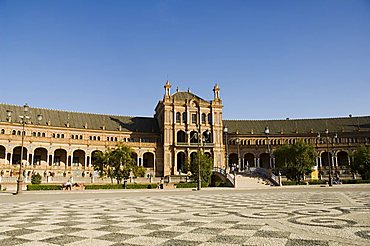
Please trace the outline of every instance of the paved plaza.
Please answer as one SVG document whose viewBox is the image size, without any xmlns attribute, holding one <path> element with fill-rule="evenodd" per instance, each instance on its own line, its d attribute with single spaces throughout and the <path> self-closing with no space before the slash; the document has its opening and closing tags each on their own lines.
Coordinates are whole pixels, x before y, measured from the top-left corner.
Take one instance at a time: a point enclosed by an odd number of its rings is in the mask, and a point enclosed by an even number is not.
<svg viewBox="0 0 370 246">
<path fill-rule="evenodd" d="M 76 192 L 35 192 L 17 196 L 6 194 L 0 194 L 0 245 L 44 246 L 61 245 L 75 246 L 80 245 L 98 246 L 113 245 L 220 245 L 289 245 L 370 245 L 370 186 L 357 186 L 361 188 L 321 188 L 273 188 L 254 190 L 236 190 L 232 189 L 192 191 L 150 191 L 140 192 L 136 191 Z"/>
</svg>

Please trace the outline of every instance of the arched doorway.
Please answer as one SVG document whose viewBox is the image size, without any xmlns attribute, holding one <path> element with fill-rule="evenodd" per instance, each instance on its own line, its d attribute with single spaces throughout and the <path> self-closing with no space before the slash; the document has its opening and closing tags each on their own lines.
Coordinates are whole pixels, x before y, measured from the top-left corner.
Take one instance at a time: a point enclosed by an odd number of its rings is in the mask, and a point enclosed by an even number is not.
<svg viewBox="0 0 370 246">
<path fill-rule="evenodd" d="M 5 157 L 6 148 L 4 146 L 0 145 L 0 164 L 6 164 L 6 155 Z"/>
<path fill-rule="evenodd" d="M 329 152 L 330 153 L 326 152 L 322 152 L 321 154 L 321 158 L 322 166 L 325 167 L 329 167 L 329 163 L 332 166 L 333 165 L 332 160 L 332 154 Z"/>
<path fill-rule="evenodd" d="M 177 143 L 186 143 L 186 133 L 184 131 L 180 130 L 177 132 Z"/>
<path fill-rule="evenodd" d="M 85 151 L 78 149 L 80 150 L 76 150 L 73 152 L 72 165 L 72 166 L 79 167 L 84 167 L 85 165 Z"/>
<path fill-rule="evenodd" d="M 34 149 L 33 165 L 44 166 L 48 165 L 47 164 L 48 153 L 47 149 L 41 147 Z"/>
<path fill-rule="evenodd" d="M 348 153 L 344 151 L 339 151 L 341 152 L 338 152 L 337 156 L 338 166 L 341 167 L 347 167 L 349 166 L 349 162 Z"/>
<path fill-rule="evenodd" d="M 255 167 L 254 158 L 254 154 L 250 153 L 246 153 L 244 156 L 244 164 L 245 168 Z"/>
<path fill-rule="evenodd" d="M 190 134 L 190 143 L 198 143 L 198 133 L 195 131 L 191 131 Z"/>
<path fill-rule="evenodd" d="M 63 149 L 58 149 L 54 151 L 54 161 L 53 165 L 57 166 L 61 166 L 62 165 L 66 166 L 67 158 L 67 151 Z"/>
<path fill-rule="evenodd" d="M 21 146 L 18 146 L 13 149 L 12 162 L 12 164 L 20 164 L 21 156 L 21 148 L 22 150 Z M 27 148 L 23 147 L 23 157 L 22 159 L 23 161 L 27 160 L 27 152 L 28 154 Z M 22 162 L 24 163 L 26 162 Z"/>
<path fill-rule="evenodd" d="M 177 170 L 178 172 L 182 172 L 182 173 L 187 171 L 186 162 L 185 164 L 186 160 L 186 154 L 184 152 L 181 152 L 177 153 Z"/>
<path fill-rule="evenodd" d="M 92 150 L 91 157 L 91 163 L 93 167 L 97 165 L 98 163 L 97 164 L 98 159 L 97 155 L 100 155 L 98 154 L 102 155 L 103 153 L 102 151 L 98 150 L 94 150 L 93 152 Z"/>
<path fill-rule="evenodd" d="M 144 152 L 143 159 L 143 166 L 146 168 L 154 168 L 154 154 L 150 152 L 146 152 L 145 154 Z"/>
<path fill-rule="evenodd" d="M 141 165 L 141 164 L 139 159 L 139 163 L 137 163 L 138 157 L 138 156 L 136 152 L 132 152 L 131 157 L 133 160 L 134 165 Z"/>
<path fill-rule="evenodd" d="M 235 167 L 236 168 L 238 164 L 238 155 L 235 153 L 231 153 L 229 156 L 229 168 Z"/>
<path fill-rule="evenodd" d="M 268 153 L 261 153 L 259 159 L 260 157 L 260 167 L 263 168 L 268 169 L 272 168 L 270 166 L 270 158 Z"/>
</svg>

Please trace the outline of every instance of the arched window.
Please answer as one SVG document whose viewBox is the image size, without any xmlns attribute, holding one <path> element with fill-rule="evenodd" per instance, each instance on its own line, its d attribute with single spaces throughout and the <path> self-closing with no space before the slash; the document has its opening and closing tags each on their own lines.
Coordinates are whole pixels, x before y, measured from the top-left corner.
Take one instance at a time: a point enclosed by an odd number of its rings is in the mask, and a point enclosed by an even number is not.
<svg viewBox="0 0 370 246">
<path fill-rule="evenodd" d="M 16 131 L 14 129 L 12 132 L 12 135 L 16 135 Z"/>
<path fill-rule="evenodd" d="M 115 139 L 116 143 L 118 140 L 118 138 L 116 136 Z"/>
<path fill-rule="evenodd" d="M 212 124 L 212 115 L 210 114 L 208 114 L 208 124 Z"/>
<path fill-rule="evenodd" d="M 93 140 L 96 141 L 96 136 L 95 137 L 94 135 Z"/>
<path fill-rule="evenodd" d="M 54 134 L 53 132 L 52 137 L 55 138 L 55 133 Z"/>
<path fill-rule="evenodd" d="M 74 135 L 71 135 L 71 139 L 74 139 Z"/>
<path fill-rule="evenodd" d="M 185 111 L 183 114 L 182 112 L 182 122 L 185 123 L 187 122 L 187 115 Z"/>
<path fill-rule="evenodd" d="M 42 133 L 42 137 L 45 137 L 46 136 L 45 133 Z"/>
<path fill-rule="evenodd" d="M 64 134 L 61 134 L 61 138 L 64 138 Z"/>
<path fill-rule="evenodd" d="M 5 134 L 5 130 L 3 128 L 1 131 L 1 134 Z"/>
<path fill-rule="evenodd" d="M 206 124 L 206 114 L 204 113 L 202 113 L 202 124 Z"/>
<path fill-rule="evenodd" d="M 99 137 L 98 135 L 97 140 L 100 141 L 100 136 Z"/>
<path fill-rule="evenodd" d="M 178 112 L 176 114 L 176 123 L 181 123 L 181 114 L 182 113 Z"/>
<path fill-rule="evenodd" d="M 60 138 L 60 134 L 57 134 L 57 138 Z"/>
<path fill-rule="evenodd" d="M 81 136 L 80 134 L 80 140 L 84 139 L 83 138 L 82 134 Z"/>
<path fill-rule="evenodd" d="M 32 135 L 34 137 L 36 137 L 36 132 L 33 132 Z"/>
<path fill-rule="evenodd" d="M 21 131 L 17 131 L 17 135 L 21 135 Z"/>
<path fill-rule="evenodd" d="M 39 131 L 37 134 L 38 137 L 41 137 L 41 133 Z"/>
</svg>

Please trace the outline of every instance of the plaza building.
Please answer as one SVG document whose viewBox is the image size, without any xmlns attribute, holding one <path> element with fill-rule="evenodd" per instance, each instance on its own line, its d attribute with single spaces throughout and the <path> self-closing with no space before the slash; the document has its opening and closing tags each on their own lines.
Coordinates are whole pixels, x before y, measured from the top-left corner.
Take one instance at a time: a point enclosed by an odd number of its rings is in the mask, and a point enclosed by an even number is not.
<svg viewBox="0 0 370 246">
<path fill-rule="evenodd" d="M 155 115 L 151 117 L 134 117 L 74 112 L 30 107 L 26 113 L 22 106 L 0 104 L 0 168 L 2 176 L 17 176 L 20 160 L 23 160 L 25 177 L 30 176 L 33 171 L 49 176 L 84 176 L 93 174 L 94 152 L 103 152 L 109 148 L 114 148 L 120 141 L 133 148 L 136 164 L 145 167 L 149 173 L 156 177 L 182 174 L 187 163 L 199 149 L 214 159 L 214 167 L 228 171 L 232 168 L 240 171 L 256 168 L 273 169 L 275 165 L 273 150 L 284 144 L 293 144 L 299 140 L 314 145 L 318 151 L 317 168 L 325 172 L 330 164 L 340 173 L 348 172 L 348 167 L 351 163 L 350 153 L 361 145 L 370 146 L 370 116 L 354 117 L 311 119 L 258 120 L 225 120 L 222 116 L 223 106 L 218 85 L 213 86 L 213 100 L 206 100 L 194 94 L 190 90 L 171 93 L 171 84 L 167 81 L 164 87 L 164 95 L 155 108 Z M 21 157 L 21 145 L 25 146 Z"/>
</svg>

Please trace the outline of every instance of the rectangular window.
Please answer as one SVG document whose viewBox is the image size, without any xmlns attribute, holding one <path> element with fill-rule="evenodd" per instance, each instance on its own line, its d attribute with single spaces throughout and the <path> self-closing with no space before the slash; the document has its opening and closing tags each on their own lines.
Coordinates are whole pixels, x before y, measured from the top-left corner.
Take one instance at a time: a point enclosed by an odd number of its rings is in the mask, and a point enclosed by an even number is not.
<svg viewBox="0 0 370 246">
<path fill-rule="evenodd" d="M 197 123 L 197 114 L 192 114 L 192 118 L 191 116 L 192 120 L 192 123 L 195 124 Z"/>
</svg>

